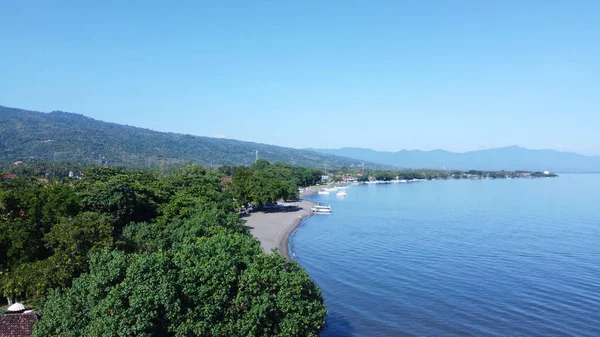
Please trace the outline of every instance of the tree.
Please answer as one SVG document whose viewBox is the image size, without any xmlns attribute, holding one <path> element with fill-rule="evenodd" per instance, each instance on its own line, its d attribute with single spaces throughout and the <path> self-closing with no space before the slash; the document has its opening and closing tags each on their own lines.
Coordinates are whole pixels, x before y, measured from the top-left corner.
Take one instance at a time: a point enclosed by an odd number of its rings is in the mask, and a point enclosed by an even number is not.
<svg viewBox="0 0 600 337">
<path fill-rule="evenodd" d="M 36 300 L 45 298 L 41 311 L 44 317 L 36 334 L 73 336 L 86 335 L 184 336 L 195 335 L 235 335 L 239 331 L 246 335 L 316 335 L 324 323 L 325 308 L 319 290 L 301 268 L 277 255 L 267 257 L 235 211 L 234 197 L 239 195 L 240 200 L 255 200 L 260 205 L 297 196 L 297 184 L 294 179 L 294 167 L 277 162 L 260 170 L 234 169 L 235 184 L 221 184 L 222 172 L 191 165 L 172 170 L 168 175 L 111 168 L 93 168 L 83 173 L 83 179 L 56 181 L 27 177 L 0 182 L 0 292 L 11 300 L 17 299 Z"/>
<path fill-rule="evenodd" d="M 51 257 L 53 266 L 52 268 L 57 283 L 63 285 L 68 285 L 71 279 L 83 271 L 87 270 L 87 263 L 89 254 L 99 251 L 106 247 L 110 247 L 113 245 L 112 228 L 110 221 L 100 214 L 89 212 L 84 212 L 73 218 L 63 218 L 59 223 L 52 227 L 51 231 L 45 235 L 44 239 L 47 247 L 52 249 L 54 253 Z"/>
<path fill-rule="evenodd" d="M 385 171 L 380 171 L 375 174 L 375 176 L 376 180 L 385 181 L 390 181 L 394 179 L 395 179 L 395 175 L 393 172 Z"/>
<path fill-rule="evenodd" d="M 258 170 L 254 171 L 243 168 L 239 168 L 234 171 L 232 183 L 232 195 L 238 202 L 240 206 L 244 206 L 251 202 L 259 207 L 276 202 L 281 199 L 286 200 L 297 199 L 299 194 L 297 186 L 291 178 L 292 170 L 291 166 L 287 167 L 283 165 L 274 164 L 263 170 Z"/>
<path fill-rule="evenodd" d="M 115 235 L 118 235 L 129 222 L 137 222 L 148 221 L 156 216 L 158 195 L 150 186 L 157 183 L 153 175 L 141 173 L 127 173 L 121 170 L 106 168 L 96 168 L 85 172 L 84 178 L 75 184 L 77 194 L 81 201 L 82 211 L 95 212 L 102 214 L 111 221 L 114 227 Z"/>
<path fill-rule="evenodd" d="M 119 251 L 107 251 L 94 255 L 90 261 L 90 272 L 75 280 L 72 287 L 64 292 L 54 292 L 45 300 L 40 309 L 43 319 L 36 324 L 33 336 L 59 335 L 64 336 L 234 336 L 316 336 L 324 326 L 326 311 L 319 289 L 303 270 L 294 263 L 288 263 L 279 255 L 263 254 L 257 240 L 243 234 L 219 234 L 179 245 L 167 251 L 129 255 Z"/>
<path fill-rule="evenodd" d="M 72 278 L 87 270 L 88 255 L 105 247 L 109 247 L 113 244 L 111 223 L 102 216 L 96 213 L 82 213 L 73 218 L 62 218 L 44 237 L 45 246 L 52 252 L 49 256 L 37 259 L 30 259 L 11 264 L 7 271 L 0 275 L 0 291 L 8 297 L 24 296 L 31 299 L 43 296 L 51 289 L 57 286 L 69 286 Z M 10 233 L 20 233 L 16 229 Z M 19 247 L 26 251 L 28 247 Z"/>
<path fill-rule="evenodd" d="M 262 158 L 257 160 L 252 164 L 252 169 L 257 171 L 266 169 L 270 164 L 270 162 Z"/>
</svg>

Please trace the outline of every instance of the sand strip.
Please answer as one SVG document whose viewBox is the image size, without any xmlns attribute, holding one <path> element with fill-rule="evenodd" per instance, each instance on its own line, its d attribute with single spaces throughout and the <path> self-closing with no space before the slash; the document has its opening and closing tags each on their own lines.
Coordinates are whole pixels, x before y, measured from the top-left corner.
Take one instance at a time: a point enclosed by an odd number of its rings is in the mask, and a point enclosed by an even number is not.
<svg viewBox="0 0 600 337">
<path fill-rule="evenodd" d="M 291 202 L 281 203 L 279 208 L 256 212 L 244 218 L 246 221 L 246 226 L 250 227 L 251 234 L 259 240 L 263 249 L 266 253 L 270 253 L 273 248 L 277 248 L 280 254 L 290 260 L 288 249 L 289 238 L 295 229 L 300 225 L 303 218 L 311 215 L 311 207 L 315 204 L 305 200 L 301 200 L 297 202 Z"/>
</svg>

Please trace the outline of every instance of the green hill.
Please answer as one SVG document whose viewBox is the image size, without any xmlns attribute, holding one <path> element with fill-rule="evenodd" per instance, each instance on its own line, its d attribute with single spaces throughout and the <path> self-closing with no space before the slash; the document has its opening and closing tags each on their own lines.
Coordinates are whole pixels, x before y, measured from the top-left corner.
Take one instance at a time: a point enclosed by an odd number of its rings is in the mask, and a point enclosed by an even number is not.
<svg viewBox="0 0 600 337">
<path fill-rule="evenodd" d="M 153 131 L 152 130 L 100 121 L 77 114 L 57 111 L 44 113 L 0 106 L 0 163 L 31 160 L 52 161 L 65 161 L 98 164 L 136 166 L 180 165 L 187 163 L 196 163 L 204 165 L 249 165 L 254 161 L 255 151 L 259 150 L 259 156 L 272 162 L 281 161 L 305 167 L 321 167 L 326 165 L 330 167 L 353 166 L 361 165 L 362 161 L 327 154 L 250 142 Z M 366 167 L 378 168 L 384 165 L 365 163 Z"/>
</svg>

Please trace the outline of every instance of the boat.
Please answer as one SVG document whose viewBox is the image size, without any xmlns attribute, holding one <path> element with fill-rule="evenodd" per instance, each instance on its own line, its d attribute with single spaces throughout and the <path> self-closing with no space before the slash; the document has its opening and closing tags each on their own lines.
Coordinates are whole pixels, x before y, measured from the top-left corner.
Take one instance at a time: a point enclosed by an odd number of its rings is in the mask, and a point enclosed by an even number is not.
<svg viewBox="0 0 600 337">
<path fill-rule="evenodd" d="M 312 213 L 317 214 L 331 214 L 332 212 L 331 206 L 326 204 L 319 203 L 319 204 L 314 205 L 311 209 Z"/>
<path fill-rule="evenodd" d="M 319 190 L 317 193 L 320 195 L 329 195 L 330 193 L 329 191 L 325 190 Z"/>
<path fill-rule="evenodd" d="M 339 191 L 336 195 L 336 196 L 340 196 L 342 197 L 347 195 L 347 192 L 346 192 L 342 190 L 343 191 Z"/>
</svg>

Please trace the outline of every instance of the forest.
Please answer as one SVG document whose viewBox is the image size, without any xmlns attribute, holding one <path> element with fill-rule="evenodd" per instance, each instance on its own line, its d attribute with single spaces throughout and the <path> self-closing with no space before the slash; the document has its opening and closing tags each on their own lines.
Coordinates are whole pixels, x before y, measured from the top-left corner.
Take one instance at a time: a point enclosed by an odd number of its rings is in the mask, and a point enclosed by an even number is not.
<svg viewBox="0 0 600 337">
<path fill-rule="evenodd" d="M 189 164 L 197 164 L 209 168 L 213 168 L 225 165 L 243 165 L 250 166 L 255 161 L 257 150 L 260 157 L 273 162 L 283 161 L 297 166 L 314 167 L 360 166 L 364 161 L 309 151 L 271 145 L 229 139 L 160 132 L 142 128 L 100 121 L 79 114 L 57 111 L 46 113 L 0 106 L 0 162 L 34 161 L 51 162 L 72 162 L 94 165 L 125 166 L 140 169 L 157 168 L 165 170 Z M 388 166 L 365 162 L 366 167 L 383 168 Z"/>
<path fill-rule="evenodd" d="M 260 207 L 284 199 L 298 198 L 298 186 L 315 185 L 321 178 L 321 171 L 258 159 L 252 166 L 209 169 L 193 164 L 163 172 L 99 166 L 74 166 L 39 163 L 16 165 L 0 174 L 0 291 L 7 302 L 23 301 L 36 307 L 42 318 L 36 325 L 34 336 L 188 336 L 192 335 L 213 336 L 317 336 L 324 326 L 327 311 L 318 287 L 301 267 L 278 254 L 265 254 L 256 239 L 251 236 L 239 215 L 239 209 L 250 204 Z"/>
</svg>

